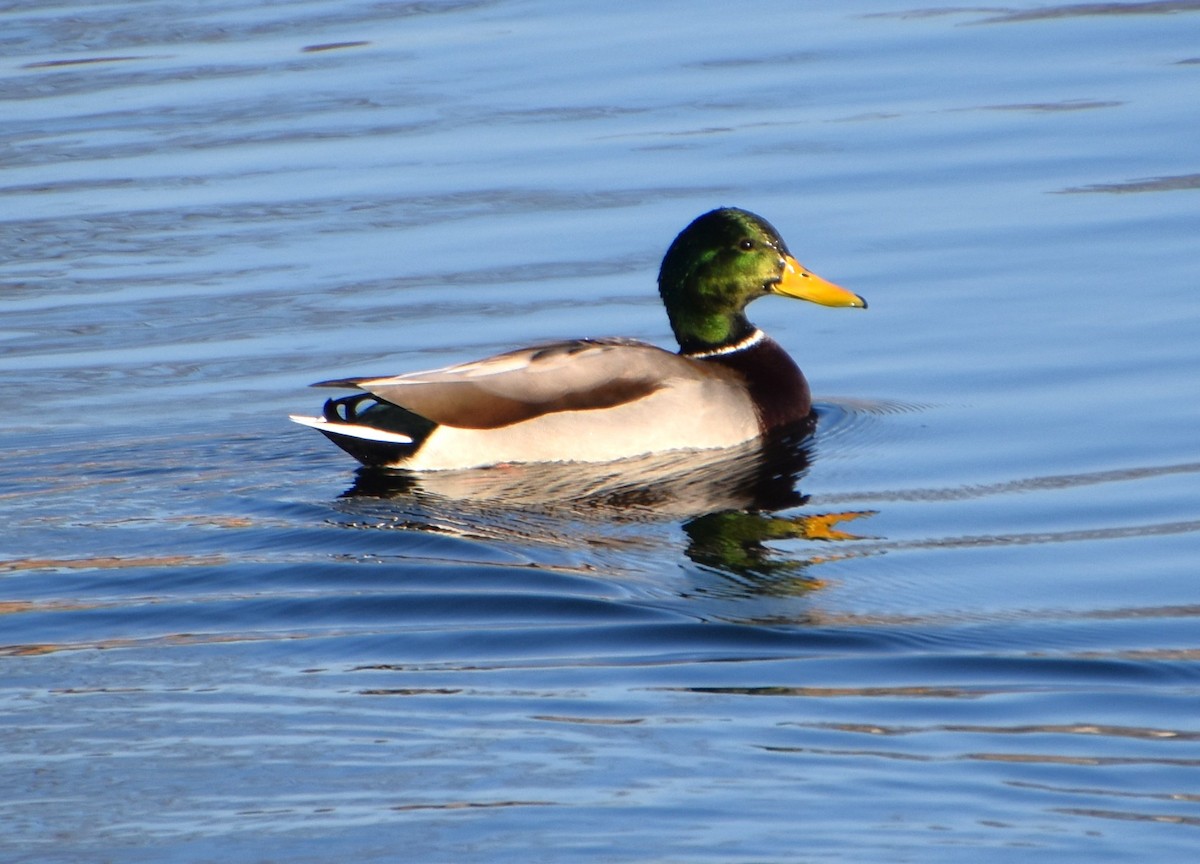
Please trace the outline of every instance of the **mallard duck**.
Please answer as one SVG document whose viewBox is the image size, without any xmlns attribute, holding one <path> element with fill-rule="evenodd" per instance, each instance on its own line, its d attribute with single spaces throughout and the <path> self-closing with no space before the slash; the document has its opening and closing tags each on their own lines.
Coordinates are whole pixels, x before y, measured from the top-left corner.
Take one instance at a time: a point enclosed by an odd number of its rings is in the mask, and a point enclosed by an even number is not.
<svg viewBox="0 0 1200 864">
<path fill-rule="evenodd" d="M 539 345 L 464 364 L 388 377 L 358 377 L 319 382 L 312 386 L 354 388 L 363 392 L 327 401 L 321 417 L 291 415 L 293 421 L 315 428 L 365 465 L 427 470 L 481 467 L 504 463 L 601 462 L 666 451 L 726 448 L 811 421 L 810 389 L 801 371 L 781 346 L 746 319 L 745 306 L 770 293 L 830 306 L 867 308 L 863 298 L 811 273 L 792 257 L 778 232 L 767 220 L 739 208 L 719 208 L 698 217 L 679 234 L 665 254 L 658 277 L 659 292 L 680 350 L 676 354 L 645 342 L 621 338 L 580 339 Z"/>
</svg>

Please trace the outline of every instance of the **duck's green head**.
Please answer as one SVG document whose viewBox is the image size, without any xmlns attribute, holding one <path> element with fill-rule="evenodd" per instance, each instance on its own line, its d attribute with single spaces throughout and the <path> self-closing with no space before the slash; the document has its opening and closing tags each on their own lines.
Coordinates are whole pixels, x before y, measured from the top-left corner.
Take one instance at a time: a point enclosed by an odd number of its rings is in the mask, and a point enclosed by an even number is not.
<svg viewBox="0 0 1200 864">
<path fill-rule="evenodd" d="M 792 257 L 778 232 L 766 220 L 750 212 L 734 208 L 720 208 L 700 216 L 681 232 L 667 251 L 659 273 L 659 290 L 676 337 L 684 353 L 704 352 L 732 344 L 751 334 L 754 328 L 744 316 L 747 303 L 772 293 L 826 305 L 867 308 L 864 299 L 811 273 Z"/>
</svg>

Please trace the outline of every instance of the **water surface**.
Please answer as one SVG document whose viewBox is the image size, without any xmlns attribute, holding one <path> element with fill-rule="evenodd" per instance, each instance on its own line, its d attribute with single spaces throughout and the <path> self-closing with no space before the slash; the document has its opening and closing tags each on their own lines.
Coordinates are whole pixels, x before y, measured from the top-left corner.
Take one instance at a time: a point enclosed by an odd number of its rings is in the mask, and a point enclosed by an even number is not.
<svg viewBox="0 0 1200 864">
<path fill-rule="evenodd" d="M 858 1 L 811 9 L 773 1 L 735 12 L 712 2 L 609 9 L 576 2 L 107 4 L 65 2 L 4 7 L 0 197 L 0 502 L 0 772 L 5 861 L 1012 861 L 1192 860 L 1200 835 L 1196 560 L 1200 551 L 1200 316 L 1195 297 L 1200 200 L 1195 140 L 1200 3 L 1125 3 L 988 7 Z M 763 300 L 751 312 L 803 365 L 820 402 L 818 431 L 763 466 L 753 452 L 714 465 L 668 456 L 649 485 L 628 465 L 612 474 L 535 467 L 416 479 L 368 476 L 321 437 L 285 421 L 320 404 L 315 379 L 424 369 L 550 338 L 619 334 L 670 344 L 653 281 L 662 251 L 693 216 L 726 203 L 763 213 L 808 266 L 870 299 L 867 313 Z"/>
</svg>

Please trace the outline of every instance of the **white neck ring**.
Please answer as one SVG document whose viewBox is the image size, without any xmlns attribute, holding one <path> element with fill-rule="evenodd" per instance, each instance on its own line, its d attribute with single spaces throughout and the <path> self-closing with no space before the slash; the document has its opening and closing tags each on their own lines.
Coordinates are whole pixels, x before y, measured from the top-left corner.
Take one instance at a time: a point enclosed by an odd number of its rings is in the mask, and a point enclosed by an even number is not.
<svg viewBox="0 0 1200 864">
<path fill-rule="evenodd" d="M 684 355 L 692 359 L 706 359 L 731 354 L 751 348 L 765 339 L 766 335 L 762 330 L 755 328 L 752 333 L 737 342 L 710 350 L 694 352 L 689 352 Z"/>
</svg>

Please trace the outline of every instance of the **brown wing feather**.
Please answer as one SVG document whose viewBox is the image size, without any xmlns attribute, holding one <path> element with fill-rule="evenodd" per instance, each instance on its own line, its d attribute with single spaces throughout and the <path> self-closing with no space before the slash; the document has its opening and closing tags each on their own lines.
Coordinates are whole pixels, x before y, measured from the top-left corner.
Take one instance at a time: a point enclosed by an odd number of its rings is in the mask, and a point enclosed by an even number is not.
<svg viewBox="0 0 1200 864">
<path fill-rule="evenodd" d="M 671 379 L 722 376 L 721 368 L 686 358 L 649 344 L 628 340 L 576 340 L 514 351 L 471 363 L 388 378 L 359 378 L 323 383 L 317 386 L 355 386 L 443 425 L 474 429 L 498 428 L 554 412 L 604 409 L 635 401 L 670 385 Z"/>
</svg>

